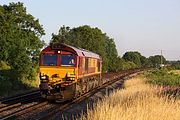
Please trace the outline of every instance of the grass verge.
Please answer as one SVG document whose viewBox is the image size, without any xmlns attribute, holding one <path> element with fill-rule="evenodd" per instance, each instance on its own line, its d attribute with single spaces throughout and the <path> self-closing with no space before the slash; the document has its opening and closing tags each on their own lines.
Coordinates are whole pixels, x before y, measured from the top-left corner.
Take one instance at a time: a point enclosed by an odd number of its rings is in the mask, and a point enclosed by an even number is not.
<svg viewBox="0 0 180 120">
<path fill-rule="evenodd" d="M 5 97 L 17 94 L 22 93 L 25 91 L 28 91 L 34 88 L 37 88 L 39 84 L 39 81 L 38 76 L 36 72 L 37 72 L 37 66 L 34 68 L 29 70 L 31 74 L 27 73 L 21 73 L 14 69 L 10 69 L 12 68 L 7 64 L 9 63 L 0 60 L 0 98 L 3 97 Z"/>
<path fill-rule="evenodd" d="M 2 73 L 0 70 L 0 97 L 6 97 L 21 93 L 23 93 L 25 91 L 30 90 L 34 88 L 37 88 L 39 84 L 39 82 L 38 78 L 31 80 L 24 79 L 20 80 L 17 79 L 12 76 L 16 76 L 15 75 L 13 72 L 9 72 L 9 71 L 3 74 Z"/>
<path fill-rule="evenodd" d="M 157 91 L 156 87 L 155 87 L 151 85 L 145 84 L 145 80 L 142 78 L 134 78 L 136 79 L 132 79 L 125 82 L 125 89 L 116 91 L 108 96 L 107 96 L 102 100 L 98 102 L 92 110 L 88 110 L 88 112 L 83 114 L 82 115 L 79 119 L 82 120 L 179 120 L 180 116 L 180 110 L 179 108 L 180 104 L 180 100 L 176 100 L 172 97 L 170 100 L 168 96 L 161 96 L 161 91 Z"/>
<path fill-rule="evenodd" d="M 178 71 L 170 71 L 162 70 L 159 70 L 155 71 L 147 72 L 145 75 L 147 79 L 147 83 L 148 83 L 159 86 L 162 89 L 163 93 L 174 97 L 180 98 L 180 74 L 179 74 L 180 72 Z"/>
<path fill-rule="evenodd" d="M 178 86 L 180 86 L 180 75 L 173 72 L 169 72 L 165 70 L 158 70 L 156 71 L 148 72 L 147 71 L 146 76 L 148 80 L 147 82 L 153 84 L 163 86 L 175 86 L 173 87 Z"/>
</svg>

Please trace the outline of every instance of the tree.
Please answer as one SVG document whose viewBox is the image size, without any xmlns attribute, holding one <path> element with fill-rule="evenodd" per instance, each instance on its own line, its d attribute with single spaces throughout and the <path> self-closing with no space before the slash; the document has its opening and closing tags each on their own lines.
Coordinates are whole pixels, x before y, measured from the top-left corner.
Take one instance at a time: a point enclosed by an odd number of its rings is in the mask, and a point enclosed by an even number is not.
<svg viewBox="0 0 180 120">
<path fill-rule="evenodd" d="M 151 64 L 151 66 L 155 67 L 159 67 L 161 63 L 164 64 L 166 63 L 166 58 L 165 60 L 164 56 L 158 55 L 154 55 L 156 56 L 151 56 L 150 55 L 149 60 Z"/>
<path fill-rule="evenodd" d="M 138 66 L 136 67 L 141 67 L 142 66 L 141 61 L 141 54 L 138 52 L 126 52 L 123 56 L 122 58 L 126 61 L 129 61 L 134 63 Z"/>
<path fill-rule="evenodd" d="M 0 5 L 0 60 L 5 61 L 12 69 L 16 71 L 18 75 L 28 77 L 30 73 L 31 74 L 30 70 L 34 68 L 32 67 L 38 64 L 38 58 L 40 51 L 43 46 L 44 42 L 40 40 L 41 36 L 45 34 L 41 24 L 39 24 L 39 20 L 34 18 L 32 15 L 27 13 L 26 9 L 23 4 L 24 3 L 17 2 L 19 3 L 11 3 L 8 5 Z"/>
<path fill-rule="evenodd" d="M 52 34 L 52 39 L 53 41 L 51 42 L 56 43 L 66 43 L 71 41 L 68 41 L 69 37 L 70 27 L 66 27 L 63 25 L 59 30 L 58 35 Z M 70 44 L 70 43 L 69 42 L 69 44 Z"/>
<path fill-rule="evenodd" d="M 118 55 L 116 47 L 114 40 L 110 38 L 107 36 L 106 35 L 105 44 L 106 45 L 105 48 L 108 60 L 108 71 L 117 71 L 118 68 L 117 67 L 118 64 L 120 63 L 117 61 L 121 59 L 118 59 Z"/>
<path fill-rule="evenodd" d="M 150 65 L 149 59 L 144 56 L 142 56 L 140 57 L 141 65 L 144 67 L 149 67 Z"/>
<path fill-rule="evenodd" d="M 86 25 L 70 29 L 70 27 L 64 27 L 66 26 L 61 27 L 58 34 L 57 35 L 53 34 L 52 37 L 51 43 L 55 43 L 59 42 L 60 43 L 64 43 L 77 47 L 83 48 L 87 50 L 92 51 L 98 54 L 102 57 L 103 63 L 103 71 L 115 71 L 117 62 L 117 53 L 116 46 L 113 39 L 110 38 L 98 28 L 92 28 L 89 26 Z"/>
<path fill-rule="evenodd" d="M 115 43 L 113 39 L 109 37 L 98 28 L 97 27 L 95 28 L 89 27 L 91 26 L 83 25 L 85 26 L 81 26 L 74 28 L 71 29 L 70 27 L 62 26 L 59 30 L 58 34 L 52 34 L 51 44 L 52 43 L 64 43 L 77 47 L 83 48 L 90 51 L 94 52 L 98 54 L 102 57 L 103 63 L 103 70 L 104 72 L 113 71 L 123 70 L 127 69 L 140 67 L 142 66 L 146 66 L 148 63 L 148 59 L 140 54 L 139 52 L 128 52 L 122 57 L 125 59 L 120 58 L 118 55 Z"/>
</svg>

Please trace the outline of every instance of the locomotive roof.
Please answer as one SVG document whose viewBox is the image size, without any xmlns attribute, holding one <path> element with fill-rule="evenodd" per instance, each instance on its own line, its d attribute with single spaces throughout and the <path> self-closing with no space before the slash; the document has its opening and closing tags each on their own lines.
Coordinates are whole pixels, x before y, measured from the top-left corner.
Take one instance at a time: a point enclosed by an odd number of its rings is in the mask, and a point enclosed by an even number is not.
<svg viewBox="0 0 180 120">
<path fill-rule="evenodd" d="M 87 50 L 81 48 L 77 48 L 73 46 L 68 45 L 63 43 L 59 44 L 56 44 L 50 45 L 51 49 L 58 50 L 65 50 L 69 48 L 70 49 L 71 49 L 79 56 L 91 57 L 94 58 L 101 59 L 101 57 L 97 54 Z"/>
</svg>

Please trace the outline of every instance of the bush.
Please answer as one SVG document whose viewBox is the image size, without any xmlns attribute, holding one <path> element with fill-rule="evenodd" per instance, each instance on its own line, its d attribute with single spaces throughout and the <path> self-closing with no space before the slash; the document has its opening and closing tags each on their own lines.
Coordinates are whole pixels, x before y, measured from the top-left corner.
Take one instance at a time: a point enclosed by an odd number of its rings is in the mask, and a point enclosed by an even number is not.
<svg viewBox="0 0 180 120">
<path fill-rule="evenodd" d="M 6 63 L 7 62 L 2 61 L 0 61 L 0 70 L 8 70 L 12 68 Z"/>
<path fill-rule="evenodd" d="M 177 70 L 180 70 L 180 64 L 175 64 L 177 65 L 173 65 L 172 67 Z"/>
<path fill-rule="evenodd" d="M 158 71 L 153 71 L 146 74 L 146 76 L 148 79 L 148 83 L 159 85 L 164 86 L 180 86 L 180 75 L 168 72 L 167 70 L 156 70 Z"/>
<path fill-rule="evenodd" d="M 18 74 L 17 71 L 10 69 L 10 67 L 5 62 L 1 61 L 0 64 L 0 96 L 7 96 L 12 95 L 23 92 L 26 90 L 28 90 L 35 87 L 38 87 L 39 83 L 37 76 L 37 74 L 36 69 L 38 68 L 31 69 L 31 74 L 27 77 L 26 77 L 27 75 L 22 74 Z"/>
</svg>

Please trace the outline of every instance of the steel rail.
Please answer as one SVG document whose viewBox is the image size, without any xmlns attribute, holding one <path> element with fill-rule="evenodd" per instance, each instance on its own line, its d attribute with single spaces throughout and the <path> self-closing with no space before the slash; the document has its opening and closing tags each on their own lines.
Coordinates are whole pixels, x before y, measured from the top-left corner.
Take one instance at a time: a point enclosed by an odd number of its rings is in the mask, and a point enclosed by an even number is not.
<svg viewBox="0 0 180 120">
<path fill-rule="evenodd" d="M 37 101 L 41 99 L 40 94 L 40 90 L 38 89 L 39 90 L 34 90 L 20 94 L 13 96 L 1 99 L 0 104 L 1 105 L 0 108 L 0 113 L 3 114 L 8 111 L 9 112 L 13 111 L 12 112 L 12 114 L 9 114 L 4 116 L 0 116 L 0 120 L 3 119 L 5 119 L 13 115 L 14 114 L 19 112 L 22 110 L 18 110 L 18 112 L 15 110 L 13 109 L 17 108 L 18 109 L 22 106 L 26 104 L 24 103 L 31 103 L 35 101 Z M 13 112 L 14 110 L 15 112 Z"/>
<path fill-rule="evenodd" d="M 36 109 L 40 107 L 44 107 L 43 106 L 48 104 L 48 101 L 46 101 L 44 102 L 35 104 L 31 106 L 24 108 L 20 110 L 18 110 L 14 112 L 1 117 L 0 116 L 0 120 L 4 120 L 15 119 L 22 115 L 30 112 L 31 111 Z"/>
<path fill-rule="evenodd" d="M 5 104 L 9 102 L 13 102 L 17 100 L 22 100 L 20 99 L 27 98 L 29 96 L 40 94 L 40 90 L 35 90 L 30 92 L 29 92 L 17 95 L 14 96 L 1 99 L 0 103 L 3 104 Z"/>
<path fill-rule="evenodd" d="M 24 102 L 25 103 L 28 103 L 26 102 L 30 103 L 36 100 L 40 100 L 42 98 L 39 96 L 34 96 L 36 97 L 32 97 L 28 99 L 26 99 L 22 101 L 17 103 L 7 104 L 1 107 L 0 108 L 0 113 L 3 112 L 10 110 L 14 108 L 17 108 L 22 106 Z"/>
</svg>

